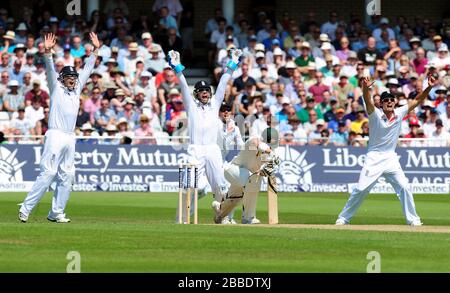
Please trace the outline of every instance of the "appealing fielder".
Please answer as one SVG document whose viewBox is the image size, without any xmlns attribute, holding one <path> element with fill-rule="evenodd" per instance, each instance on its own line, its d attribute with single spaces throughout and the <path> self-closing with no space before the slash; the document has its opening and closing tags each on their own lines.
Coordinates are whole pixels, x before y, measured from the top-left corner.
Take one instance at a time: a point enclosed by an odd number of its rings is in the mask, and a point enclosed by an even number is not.
<svg viewBox="0 0 450 293">
<path fill-rule="evenodd" d="M 368 151 L 364 165 L 360 175 L 358 185 L 351 194 L 345 206 L 339 215 L 335 225 L 343 225 L 348 224 L 355 213 L 380 176 L 384 176 L 394 189 L 401 203 L 402 208 L 407 224 L 414 226 L 421 226 L 422 222 L 416 212 L 413 196 L 408 186 L 408 181 L 401 167 L 395 150 L 401 129 L 401 122 L 406 115 L 424 101 L 432 88 L 437 82 L 431 75 L 428 79 L 428 87 L 406 105 L 396 108 L 396 100 L 395 96 L 387 92 L 383 92 L 381 96 L 382 110 L 375 107 L 370 96 L 369 89 L 373 84 L 368 77 L 363 78 L 362 82 L 363 88 L 363 96 L 367 111 L 369 115 L 369 140 Z"/>
<path fill-rule="evenodd" d="M 199 177 L 199 190 L 205 189 L 206 183 L 204 179 L 205 175 L 210 185 L 216 201 L 221 202 L 226 196 L 228 189 L 224 176 L 221 150 L 217 144 L 218 126 L 218 119 L 219 109 L 224 98 L 226 87 L 232 75 L 233 71 L 237 69 L 242 53 L 240 50 L 233 50 L 231 54 L 232 58 L 227 64 L 227 68 L 221 78 L 216 91 L 215 97 L 212 97 L 211 88 L 209 84 L 205 81 L 200 81 L 195 84 L 192 98 L 188 85 L 183 73 L 184 67 L 180 62 L 180 54 L 175 51 L 168 52 L 169 64 L 176 73 L 180 81 L 183 100 L 188 116 L 188 130 L 190 141 L 187 152 L 189 156 L 189 162 L 197 165 Z"/>
<path fill-rule="evenodd" d="M 231 185 L 229 189 L 228 195 L 223 202 L 213 202 L 213 206 L 216 210 L 216 215 L 215 222 L 220 223 L 243 199 L 243 205 L 242 224 L 257 224 L 261 222 L 256 218 L 256 210 L 257 198 L 261 188 L 262 177 L 267 177 L 271 184 L 276 185 L 275 170 L 276 165 L 279 165 L 280 161 L 274 151 L 278 144 L 278 132 L 273 128 L 268 128 L 263 131 L 261 137 L 252 137 L 247 140 L 245 144 L 244 149 L 240 151 L 238 155 L 233 158 L 230 164 L 227 164 L 224 168 L 225 177 Z"/>
<path fill-rule="evenodd" d="M 64 212 L 70 193 L 75 173 L 74 165 L 75 145 L 75 136 L 74 131 L 78 113 L 80 96 L 82 90 L 94 67 L 99 46 L 99 42 L 96 33 L 90 32 L 90 39 L 96 50 L 87 59 L 80 76 L 73 66 L 64 66 L 58 76 L 54 68 L 51 50 L 56 45 L 56 36 L 51 33 L 44 36 L 46 72 L 50 93 L 50 101 L 49 128 L 45 135 L 45 143 L 40 165 L 40 173 L 23 203 L 19 211 L 19 219 L 23 222 L 27 221 L 30 213 L 40 200 L 53 181 L 56 180 L 56 187 L 52 202 L 52 207 L 47 217 L 49 221 L 64 223 L 70 222 L 70 219 L 65 216 Z"/>
</svg>

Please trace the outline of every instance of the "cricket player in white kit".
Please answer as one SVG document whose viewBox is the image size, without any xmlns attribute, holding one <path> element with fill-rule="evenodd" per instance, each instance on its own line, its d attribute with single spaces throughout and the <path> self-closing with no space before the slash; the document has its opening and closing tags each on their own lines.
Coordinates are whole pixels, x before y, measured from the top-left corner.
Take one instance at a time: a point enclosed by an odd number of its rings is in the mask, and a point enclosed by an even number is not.
<svg viewBox="0 0 450 293">
<path fill-rule="evenodd" d="M 216 201 L 221 202 L 226 196 L 228 189 L 224 176 L 222 157 L 220 148 L 217 144 L 218 126 L 218 117 L 219 109 L 224 98 L 226 87 L 232 75 L 233 71 L 237 69 L 242 54 L 242 50 L 233 50 L 231 54 L 231 59 L 227 64 L 227 68 L 221 78 L 216 91 L 215 97 L 212 97 L 211 88 L 207 82 L 203 81 L 197 82 L 194 87 L 194 92 L 192 97 L 186 80 L 182 72 L 185 68 L 180 61 L 180 54 L 175 51 L 168 52 L 169 64 L 176 73 L 180 81 L 183 101 L 185 106 L 188 118 L 188 131 L 190 139 L 190 144 L 187 151 L 189 156 L 190 163 L 196 163 L 198 168 L 199 184 L 198 188 L 201 190 L 207 184 L 202 178 L 206 177 L 210 185 Z"/>
<path fill-rule="evenodd" d="M 228 162 L 226 159 L 227 154 L 232 150 L 240 150 L 244 149 L 244 142 L 238 126 L 232 118 L 232 104 L 223 101 L 219 111 L 219 127 L 218 144 L 221 149 L 222 153 L 222 157 L 224 168 L 225 169 L 227 168 Z M 234 215 L 234 209 L 228 216 L 223 218 L 222 224 L 237 224 L 235 220 L 233 219 Z"/>
<path fill-rule="evenodd" d="M 64 212 L 70 193 L 75 173 L 74 165 L 75 145 L 75 136 L 74 131 L 79 108 L 79 101 L 81 92 L 94 67 L 99 46 L 99 42 L 96 33 L 90 32 L 90 39 L 96 50 L 86 60 L 83 70 L 79 76 L 74 67 L 64 66 L 59 74 L 55 70 L 51 51 L 56 43 L 56 36 L 51 33 L 44 36 L 45 58 L 47 79 L 50 91 L 50 103 L 49 128 L 45 135 L 45 143 L 40 165 L 40 173 L 23 203 L 19 211 L 19 219 L 23 222 L 27 221 L 30 213 L 40 200 L 53 181 L 56 180 L 56 187 L 53 198 L 52 207 L 47 217 L 49 221 L 64 223 L 70 222 L 70 219 L 66 217 Z"/>
<path fill-rule="evenodd" d="M 215 222 L 219 223 L 243 200 L 244 208 L 242 218 L 242 224 L 257 224 L 261 222 L 256 218 L 256 210 L 257 198 L 261 188 L 262 177 L 268 177 L 272 184 L 276 184 L 275 171 L 275 167 L 281 162 L 274 150 L 278 145 L 278 132 L 273 128 L 268 128 L 261 133 L 261 137 L 252 137 L 247 140 L 245 144 L 244 149 L 240 151 L 238 155 L 233 158 L 230 164 L 227 164 L 224 168 L 225 177 L 231 185 L 229 189 L 228 196 L 221 202 L 214 202 L 213 206 L 217 209 Z"/>
<path fill-rule="evenodd" d="M 403 212 L 406 219 L 406 223 L 413 226 L 421 226 L 422 222 L 416 212 L 413 196 L 408 186 L 408 181 L 400 165 L 399 160 L 395 151 L 398 139 L 401 129 L 401 122 L 406 115 L 424 101 L 432 88 L 436 83 L 435 77 L 430 76 L 428 79 L 428 86 L 425 90 L 406 105 L 396 108 L 396 100 L 395 96 L 387 92 L 382 93 L 381 97 L 382 109 L 376 108 L 370 96 L 369 88 L 373 83 L 368 76 L 362 79 L 363 91 L 363 96 L 367 111 L 369 115 L 369 140 L 368 151 L 364 165 L 360 175 L 358 185 L 351 194 L 345 206 L 339 215 L 335 225 L 343 225 L 348 224 L 355 213 L 380 176 L 384 176 L 387 181 L 392 185 L 400 201 Z"/>
</svg>

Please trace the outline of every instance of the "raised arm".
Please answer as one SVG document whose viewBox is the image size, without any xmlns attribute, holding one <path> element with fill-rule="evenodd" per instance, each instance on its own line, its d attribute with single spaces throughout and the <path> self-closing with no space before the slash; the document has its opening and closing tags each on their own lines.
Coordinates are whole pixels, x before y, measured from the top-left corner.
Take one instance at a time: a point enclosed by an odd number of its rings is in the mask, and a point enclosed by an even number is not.
<svg viewBox="0 0 450 293">
<path fill-rule="evenodd" d="M 169 64 L 175 72 L 180 82 L 181 91 L 182 95 L 183 102 L 187 111 L 188 111 L 193 100 L 191 96 L 190 90 L 187 82 L 182 71 L 186 68 L 181 64 L 180 60 L 180 56 L 179 52 L 172 50 L 168 52 L 168 56 Z"/>
<path fill-rule="evenodd" d="M 227 63 L 225 71 L 220 80 L 218 86 L 216 90 L 215 96 L 212 100 L 212 102 L 217 107 L 215 108 L 220 108 L 221 103 L 224 99 L 227 85 L 235 69 L 236 70 L 237 69 L 240 62 L 241 57 L 243 53 L 240 49 L 232 49 L 231 54 L 231 58 Z"/>
<path fill-rule="evenodd" d="M 94 51 L 92 53 L 85 62 L 85 64 L 83 69 L 79 77 L 80 85 L 80 89 L 82 89 L 87 81 L 87 80 L 92 72 L 95 65 L 95 62 L 98 54 L 98 50 L 100 45 L 97 35 L 93 32 L 90 33 L 90 38 L 92 43 L 94 47 Z"/>
<path fill-rule="evenodd" d="M 363 92 L 363 97 L 368 115 L 370 115 L 375 109 L 372 99 L 370 95 L 370 87 L 374 84 L 374 80 L 370 80 L 372 79 L 369 77 L 363 77 L 362 79 L 361 77 L 361 81 Z"/>
<path fill-rule="evenodd" d="M 423 102 L 425 98 L 429 95 L 429 93 L 433 87 L 437 84 L 437 79 L 431 75 L 429 75 L 428 78 L 428 86 L 423 92 L 416 96 L 413 100 L 408 102 L 408 112 L 411 111 Z"/>
<path fill-rule="evenodd" d="M 56 42 L 56 36 L 52 33 L 50 33 L 44 36 L 44 44 L 45 52 L 44 57 L 46 68 L 46 73 L 48 84 L 49 89 L 53 92 L 53 89 L 57 83 L 57 80 L 58 74 L 55 69 L 51 50 L 55 46 Z"/>
</svg>

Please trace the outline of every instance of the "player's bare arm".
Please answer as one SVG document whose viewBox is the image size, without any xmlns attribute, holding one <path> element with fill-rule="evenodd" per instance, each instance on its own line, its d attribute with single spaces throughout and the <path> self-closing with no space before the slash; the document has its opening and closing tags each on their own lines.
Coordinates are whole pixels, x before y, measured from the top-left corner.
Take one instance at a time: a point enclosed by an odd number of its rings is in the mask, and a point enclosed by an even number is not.
<svg viewBox="0 0 450 293">
<path fill-rule="evenodd" d="M 366 107 L 367 112 L 369 115 L 374 111 L 375 107 L 371 98 L 370 93 L 370 87 L 376 82 L 369 77 L 363 77 L 362 76 L 361 81 L 363 92 L 363 97 Z"/>
<path fill-rule="evenodd" d="M 408 111 L 411 111 L 423 102 L 429 94 L 429 93 L 434 86 L 437 85 L 438 81 L 436 78 L 431 75 L 429 75 L 428 78 L 428 86 L 423 92 L 416 96 L 413 100 L 408 102 Z"/>
</svg>

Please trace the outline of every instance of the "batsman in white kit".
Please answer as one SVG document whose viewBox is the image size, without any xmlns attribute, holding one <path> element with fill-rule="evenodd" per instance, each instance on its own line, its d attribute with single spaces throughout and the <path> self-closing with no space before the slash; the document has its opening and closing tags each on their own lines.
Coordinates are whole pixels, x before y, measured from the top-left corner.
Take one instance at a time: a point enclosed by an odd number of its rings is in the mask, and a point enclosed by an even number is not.
<svg viewBox="0 0 450 293">
<path fill-rule="evenodd" d="M 242 224 L 257 224 L 261 222 L 256 218 L 256 208 L 258 195 L 261 189 L 262 177 L 267 177 L 269 183 L 275 191 L 276 189 L 276 179 L 275 174 L 276 168 L 280 163 L 279 157 L 275 154 L 275 150 L 279 142 L 278 131 L 273 128 L 266 128 L 261 135 L 261 137 L 250 137 L 245 143 L 244 149 L 235 156 L 230 163 L 224 166 L 225 179 L 231 184 L 226 198 L 221 202 L 216 201 L 212 203 L 216 211 L 215 223 L 221 223 L 226 216 L 243 200 L 243 207 Z"/>
<path fill-rule="evenodd" d="M 386 92 L 381 93 L 381 110 L 375 107 L 371 98 L 369 90 L 373 83 L 368 76 L 362 79 L 363 91 L 363 96 L 367 111 L 369 115 L 369 137 L 368 152 L 360 175 L 358 184 L 351 194 L 345 206 L 337 218 L 336 225 L 344 225 L 349 223 L 366 196 L 377 182 L 380 176 L 384 176 L 387 182 L 391 184 L 395 191 L 400 201 L 403 212 L 406 219 L 406 223 L 413 226 L 421 226 L 422 222 L 416 211 L 413 195 L 408 185 L 408 181 L 400 165 L 398 157 L 395 151 L 398 139 L 401 129 L 401 123 L 404 117 L 411 111 L 423 102 L 436 82 L 435 77 L 429 76 L 428 81 L 428 87 L 414 99 L 409 101 L 406 105 L 395 108 L 397 100 L 393 94 Z"/>
<path fill-rule="evenodd" d="M 96 33 L 90 32 L 90 39 L 96 50 L 86 60 L 82 71 L 79 75 L 73 66 L 64 66 L 59 74 L 55 71 L 51 49 L 56 45 L 56 36 L 51 33 L 44 36 L 46 74 L 50 92 L 50 101 L 49 128 L 45 135 L 45 142 L 40 164 L 40 173 L 20 208 L 19 213 L 19 219 L 23 222 L 27 222 L 29 216 L 34 207 L 38 204 L 44 194 L 52 183 L 56 180 L 56 188 L 53 197 L 52 206 L 47 218 L 51 222 L 66 223 L 71 221 L 65 215 L 64 211 L 69 198 L 75 174 L 74 159 L 76 141 L 74 131 L 78 113 L 80 94 L 94 67 L 99 47 L 99 43 Z"/>
<path fill-rule="evenodd" d="M 192 97 L 186 80 L 183 74 L 184 67 L 180 61 L 180 54 L 175 51 L 168 52 L 169 64 L 176 73 L 180 81 L 183 101 L 185 106 L 188 118 L 188 132 L 190 140 L 190 144 L 187 150 L 189 157 L 189 163 L 194 164 L 198 167 L 198 174 L 199 178 L 198 185 L 198 190 L 204 190 L 208 181 L 210 185 L 216 201 L 221 202 L 226 196 L 228 189 L 224 175 L 222 157 L 220 148 L 217 144 L 218 126 L 218 119 L 219 109 L 224 98 L 226 87 L 232 75 L 233 71 L 237 69 L 242 54 L 242 50 L 233 50 L 231 54 L 231 59 L 227 64 L 227 68 L 222 76 L 220 80 L 214 97 L 212 95 L 211 88 L 208 82 L 202 80 L 197 82 L 194 87 L 193 97 Z M 205 179 L 206 174 L 207 183 Z"/>
</svg>

